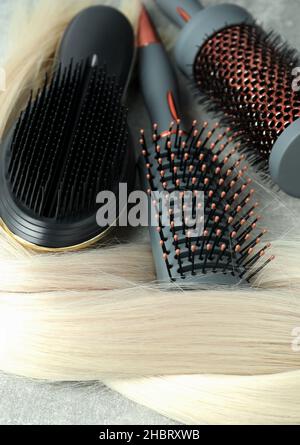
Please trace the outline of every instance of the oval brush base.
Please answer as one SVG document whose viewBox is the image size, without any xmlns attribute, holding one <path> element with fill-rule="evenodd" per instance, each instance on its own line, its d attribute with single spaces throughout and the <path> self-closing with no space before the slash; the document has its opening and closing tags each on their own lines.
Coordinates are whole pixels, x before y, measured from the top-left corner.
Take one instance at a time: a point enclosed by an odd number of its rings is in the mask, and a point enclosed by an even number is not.
<svg viewBox="0 0 300 445">
<path fill-rule="evenodd" d="M 77 250 L 88 247 L 104 238 L 111 227 L 99 227 L 96 220 L 96 211 L 82 219 L 68 218 L 59 221 L 54 218 L 40 217 L 25 206 L 16 201 L 10 189 L 5 168 L 9 154 L 13 132 L 13 128 L 2 144 L 0 156 L 0 205 L 1 213 L 0 217 L 2 220 L 1 227 L 21 244 L 32 249 L 42 251 L 58 251 Z M 124 164 L 120 182 L 127 182 L 129 192 L 134 189 L 135 176 L 134 172 L 135 164 L 135 159 L 133 150 L 128 149 L 128 155 Z M 129 146 L 133 146 L 130 138 Z M 119 215 L 123 209 L 119 209 Z"/>
<path fill-rule="evenodd" d="M 131 75 L 134 58 L 134 35 L 131 25 L 123 15 L 113 8 L 99 6 L 85 9 L 71 22 L 64 35 L 59 52 L 58 64 L 37 93 L 33 93 L 26 107 L 2 142 L 0 157 L 0 217 L 8 231 L 28 245 L 50 250 L 72 249 L 88 245 L 97 240 L 107 231 L 108 226 L 99 227 L 96 217 L 99 208 L 96 199 L 100 191 L 111 191 L 118 197 L 119 183 L 126 183 L 129 192 L 133 189 L 135 180 L 135 157 L 127 121 L 127 111 L 123 104 L 126 87 Z M 122 209 L 117 208 L 116 220 Z"/>
</svg>

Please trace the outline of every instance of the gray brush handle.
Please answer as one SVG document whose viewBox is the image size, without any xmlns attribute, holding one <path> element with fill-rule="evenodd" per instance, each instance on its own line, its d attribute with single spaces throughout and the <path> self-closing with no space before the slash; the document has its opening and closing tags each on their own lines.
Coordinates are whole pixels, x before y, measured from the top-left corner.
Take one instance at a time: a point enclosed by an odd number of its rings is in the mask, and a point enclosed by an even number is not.
<svg viewBox="0 0 300 445">
<path fill-rule="evenodd" d="M 180 27 L 182 27 L 186 24 L 188 17 L 192 18 L 196 14 L 204 8 L 197 0 L 156 0 L 157 4 L 164 13 L 176 24 Z"/>
<path fill-rule="evenodd" d="M 146 105 L 153 123 L 157 123 L 161 131 L 165 131 L 170 127 L 170 123 L 178 118 L 177 112 L 178 108 L 178 87 L 176 78 L 164 47 L 161 43 L 154 43 L 140 48 L 139 75 L 141 87 Z"/>
</svg>

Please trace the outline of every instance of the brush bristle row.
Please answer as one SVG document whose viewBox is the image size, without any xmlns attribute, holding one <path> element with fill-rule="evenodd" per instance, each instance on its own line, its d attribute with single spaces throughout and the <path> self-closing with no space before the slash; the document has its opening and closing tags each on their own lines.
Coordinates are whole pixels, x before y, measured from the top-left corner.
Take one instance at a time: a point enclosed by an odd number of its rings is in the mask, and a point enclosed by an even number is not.
<svg viewBox="0 0 300 445">
<path fill-rule="evenodd" d="M 255 25 L 240 25 L 226 28 L 212 36 L 200 49 L 194 64 L 194 75 L 197 90 L 203 95 L 204 102 L 208 103 L 211 111 L 223 112 L 225 117 L 224 122 L 232 126 L 240 135 L 243 142 L 242 148 L 248 152 L 254 164 L 258 164 L 263 170 L 267 170 L 269 157 L 273 146 L 277 139 L 288 126 L 300 117 L 300 93 L 292 90 L 293 79 L 292 70 L 300 64 L 295 52 L 282 43 L 280 39 L 272 34 L 267 34 L 259 27 Z"/>
<path fill-rule="evenodd" d="M 15 199 L 39 217 L 62 219 L 80 217 L 84 214 L 89 215 L 96 209 L 96 196 L 102 190 L 109 190 L 118 180 L 127 148 L 128 137 L 127 114 L 122 104 L 122 92 L 115 79 L 109 77 L 105 68 L 94 65 L 89 60 L 76 65 L 72 64 L 64 69 L 58 68 L 51 81 L 47 79 L 35 99 L 30 99 L 17 124 L 11 147 L 11 155 L 8 171 L 8 178 L 11 184 L 11 190 Z"/>
<path fill-rule="evenodd" d="M 250 179 L 245 176 L 247 168 L 243 166 L 243 156 L 237 156 L 240 143 L 234 144 L 234 138 L 228 136 L 230 128 L 220 131 L 218 123 L 211 131 L 206 124 L 198 130 L 195 121 L 189 133 L 182 132 L 179 123 L 171 125 L 170 130 L 160 136 L 155 124 L 151 147 L 148 147 L 143 130 L 141 140 L 142 152 L 145 159 L 146 173 L 149 184 L 149 191 L 165 191 L 169 193 L 191 191 L 194 196 L 192 218 L 196 216 L 197 195 L 202 191 L 204 196 L 204 231 L 195 236 L 196 225 L 191 227 L 185 219 L 184 208 L 180 217 L 182 225 L 174 225 L 177 210 L 171 208 L 169 227 L 163 226 L 163 217 L 161 208 L 157 213 L 158 231 L 160 236 L 161 252 L 171 279 L 186 278 L 197 275 L 213 273 L 230 274 L 244 280 L 252 279 L 256 273 L 255 268 L 270 246 L 261 244 L 266 231 L 258 229 L 259 216 L 255 213 L 258 205 L 254 200 L 254 193 Z M 266 264 L 257 266 L 257 272 Z M 266 261 L 267 265 L 273 257 Z"/>
</svg>

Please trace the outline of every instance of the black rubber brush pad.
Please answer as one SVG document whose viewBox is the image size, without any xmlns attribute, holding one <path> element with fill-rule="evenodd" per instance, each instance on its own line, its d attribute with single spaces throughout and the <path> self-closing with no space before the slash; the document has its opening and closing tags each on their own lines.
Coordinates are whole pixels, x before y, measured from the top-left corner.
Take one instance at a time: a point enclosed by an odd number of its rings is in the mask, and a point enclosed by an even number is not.
<svg viewBox="0 0 300 445">
<path fill-rule="evenodd" d="M 68 66 L 72 58 L 75 62 L 80 62 L 90 56 L 97 55 L 100 64 L 105 63 L 107 67 L 108 74 L 116 77 L 121 85 L 126 85 L 127 83 L 134 56 L 134 33 L 131 25 L 125 16 L 115 9 L 107 6 L 95 6 L 86 9 L 73 20 L 67 29 L 62 40 L 58 56 L 63 67 Z"/>
</svg>

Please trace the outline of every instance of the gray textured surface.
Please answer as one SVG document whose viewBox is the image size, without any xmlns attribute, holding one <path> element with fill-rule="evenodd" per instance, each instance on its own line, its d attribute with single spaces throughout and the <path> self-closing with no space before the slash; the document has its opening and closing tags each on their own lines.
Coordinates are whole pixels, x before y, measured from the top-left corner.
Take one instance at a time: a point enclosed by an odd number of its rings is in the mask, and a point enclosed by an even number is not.
<svg viewBox="0 0 300 445">
<path fill-rule="evenodd" d="M 78 385 L 64 384 L 54 385 L 30 381 L 3 375 L 0 378 L 0 424 L 112 424 L 166 424 L 171 422 L 148 410 L 132 403 L 99 385 Z M 300 35 L 298 27 L 298 22 L 300 18 L 300 0 L 254 0 L 250 2 L 246 0 L 227 0 L 227 2 L 246 6 L 260 22 L 264 24 L 267 29 L 272 28 L 278 32 L 294 46 L 300 48 Z M 284 236 L 291 229 L 292 213 L 300 209 L 300 202 L 289 198 L 282 194 L 273 194 L 274 200 L 270 200 L 270 192 L 267 192 L 268 198 L 264 201 L 265 191 L 263 186 L 260 191 L 264 203 L 264 213 L 269 221 L 280 220 L 278 225 L 271 224 L 271 237 Z M 136 130 L 141 127 L 147 125 L 147 118 L 140 97 L 136 95 L 137 84 L 135 79 L 131 88 L 131 122 Z M 0 22 L 2 33 L 2 46 L 5 41 L 3 34 L 8 13 L 8 9 L 13 8 L 14 0 L 0 0 Z M 183 104 L 185 111 L 189 110 L 190 117 L 200 116 L 199 109 L 195 112 L 195 107 L 191 107 L 191 95 L 187 93 L 186 82 L 182 79 Z M 167 23 L 154 9 L 153 0 L 147 0 L 153 11 L 153 19 L 165 29 Z M 204 0 L 204 5 L 222 3 L 222 0 Z M 172 37 L 175 27 L 167 29 L 167 34 Z M 285 230 L 280 230 L 283 225 Z M 281 213 L 282 217 L 278 218 Z"/>
<path fill-rule="evenodd" d="M 0 425 L 7 425 L 117 425 L 154 424 L 168 424 L 172 422 L 143 407 L 133 403 L 99 384 L 50 384 L 31 381 L 4 375 L 0 379 Z"/>
</svg>

